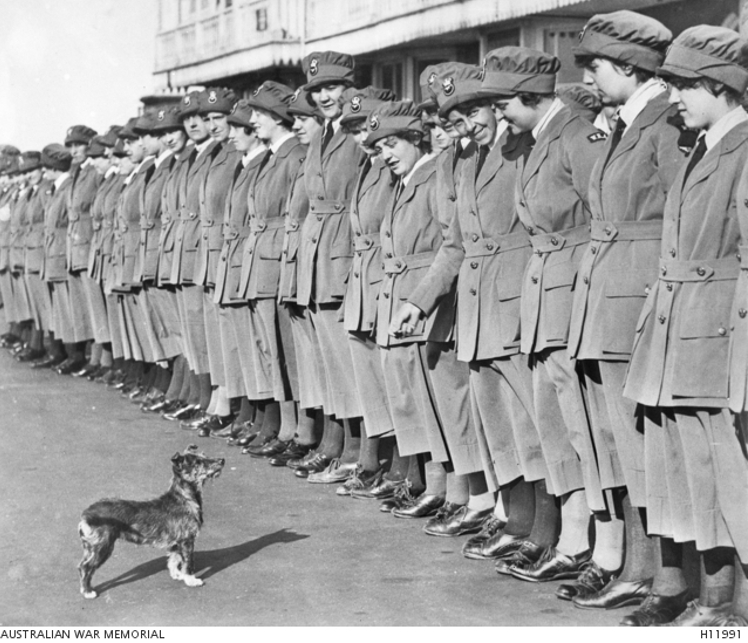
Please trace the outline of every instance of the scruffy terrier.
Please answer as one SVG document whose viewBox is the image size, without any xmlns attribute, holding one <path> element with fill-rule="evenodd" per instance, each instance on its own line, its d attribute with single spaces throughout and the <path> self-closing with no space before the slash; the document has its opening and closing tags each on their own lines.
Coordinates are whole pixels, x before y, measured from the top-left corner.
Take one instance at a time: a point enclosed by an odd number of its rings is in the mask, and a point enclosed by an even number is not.
<svg viewBox="0 0 748 643">
<path fill-rule="evenodd" d="M 225 459 L 211 459 L 197 452 L 197 446 L 191 445 L 182 454 L 177 453 L 171 458 L 173 475 L 169 490 L 158 498 L 147 501 L 132 501 L 117 499 L 104 499 L 96 502 L 83 511 L 81 521 L 78 528 L 85 555 L 79 565 L 81 592 L 86 599 L 97 598 L 97 592 L 92 589 L 91 580 L 94 573 L 111 555 L 118 538 L 137 544 L 144 544 L 169 549 L 168 566 L 171 577 L 176 580 L 182 580 L 190 587 L 202 586 L 204 582 L 193 574 L 193 560 L 194 542 L 203 523 L 202 504 L 202 487 L 206 480 L 218 477 L 225 463 Z"/>
</svg>

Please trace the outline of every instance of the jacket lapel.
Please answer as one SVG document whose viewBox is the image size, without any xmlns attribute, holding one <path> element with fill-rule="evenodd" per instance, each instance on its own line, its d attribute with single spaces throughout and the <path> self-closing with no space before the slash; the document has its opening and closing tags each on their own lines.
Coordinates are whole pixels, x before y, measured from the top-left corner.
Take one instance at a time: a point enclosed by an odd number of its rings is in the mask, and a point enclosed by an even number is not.
<svg viewBox="0 0 748 643">
<path fill-rule="evenodd" d="M 522 173 L 522 185 L 524 188 L 535 174 L 536 174 L 548 155 L 551 143 L 559 137 L 565 126 L 573 116 L 569 108 L 565 105 L 551 120 L 540 134 L 538 139 L 524 166 Z"/>
</svg>

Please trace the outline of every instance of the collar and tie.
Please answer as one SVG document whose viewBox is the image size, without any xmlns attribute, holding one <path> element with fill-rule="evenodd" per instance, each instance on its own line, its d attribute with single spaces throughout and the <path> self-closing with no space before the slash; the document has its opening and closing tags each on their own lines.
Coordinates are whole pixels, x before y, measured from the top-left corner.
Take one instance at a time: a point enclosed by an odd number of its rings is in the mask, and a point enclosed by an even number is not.
<svg viewBox="0 0 748 643">
<path fill-rule="evenodd" d="M 324 128 L 323 136 L 322 141 L 322 146 L 321 148 L 323 153 L 325 151 L 328 145 L 334 134 L 333 127 L 331 122 L 326 122 Z"/>
<path fill-rule="evenodd" d="M 706 136 L 701 136 L 698 141 L 689 160 L 684 176 L 683 183 L 685 184 L 694 167 L 699 163 L 707 151 L 706 140 Z"/>
<path fill-rule="evenodd" d="M 605 161 L 605 167 L 608 164 L 621 140 L 622 137 L 627 126 L 626 122 L 619 116 L 616 123 L 616 126 L 611 136 L 610 148 Z"/>
<path fill-rule="evenodd" d="M 478 159 L 477 157 L 476 174 L 475 172 L 476 181 L 479 176 L 486 159 L 489 153 L 489 148 L 485 145 L 481 145 L 479 148 Z"/>
</svg>

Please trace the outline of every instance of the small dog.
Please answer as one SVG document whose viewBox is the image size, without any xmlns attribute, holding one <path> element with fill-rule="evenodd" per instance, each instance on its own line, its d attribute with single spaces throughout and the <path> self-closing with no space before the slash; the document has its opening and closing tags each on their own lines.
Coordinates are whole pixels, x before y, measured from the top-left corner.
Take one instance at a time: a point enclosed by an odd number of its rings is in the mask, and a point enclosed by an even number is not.
<svg viewBox="0 0 748 643">
<path fill-rule="evenodd" d="M 92 589 L 91 580 L 94 573 L 111 555 L 117 538 L 138 544 L 145 544 L 169 549 L 168 566 L 171 577 L 176 580 L 182 580 L 190 587 L 203 586 L 203 581 L 193 575 L 193 560 L 194 542 L 203 523 L 202 504 L 202 487 L 206 480 L 218 477 L 225 463 L 225 459 L 211 459 L 197 452 L 197 446 L 191 445 L 181 454 L 177 453 L 171 458 L 173 475 L 169 490 L 158 498 L 147 501 L 130 501 L 118 499 L 104 499 L 96 502 L 83 511 L 78 528 L 85 555 L 78 567 L 80 575 L 80 591 L 86 599 L 97 598 L 97 592 Z"/>
</svg>

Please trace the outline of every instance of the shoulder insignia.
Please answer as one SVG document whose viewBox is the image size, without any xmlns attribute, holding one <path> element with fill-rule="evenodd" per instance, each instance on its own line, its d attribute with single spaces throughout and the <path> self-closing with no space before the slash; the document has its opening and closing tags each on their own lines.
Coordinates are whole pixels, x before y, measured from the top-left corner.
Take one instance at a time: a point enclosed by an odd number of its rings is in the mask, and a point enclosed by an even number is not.
<svg viewBox="0 0 748 643">
<path fill-rule="evenodd" d="M 608 135 L 602 131 L 598 131 L 589 135 L 587 137 L 590 142 L 594 142 L 603 141 L 607 139 Z"/>
</svg>

